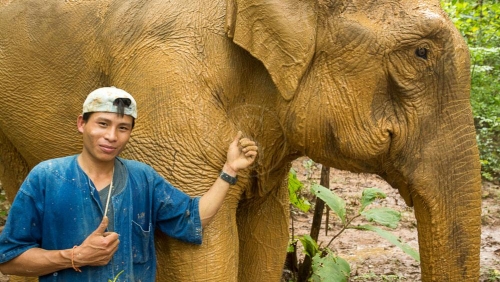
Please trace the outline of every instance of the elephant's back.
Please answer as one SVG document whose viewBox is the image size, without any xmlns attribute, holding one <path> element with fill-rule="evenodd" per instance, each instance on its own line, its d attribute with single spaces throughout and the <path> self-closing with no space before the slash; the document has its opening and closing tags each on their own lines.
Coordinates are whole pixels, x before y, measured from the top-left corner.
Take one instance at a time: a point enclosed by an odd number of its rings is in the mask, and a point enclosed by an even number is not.
<svg viewBox="0 0 500 282">
<path fill-rule="evenodd" d="M 31 0 L 27 1 L 13 1 L 0 5 L 0 100 L 0 128 L 32 166 L 41 160 L 76 153 L 81 150 L 80 140 L 75 129 L 76 118 L 81 112 L 81 104 L 87 94 L 97 87 L 113 85 L 125 88 L 135 94 L 147 87 L 141 83 L 141 74 L 149 76 L 152 70 L 159 71 L 158 67 L 143 63 L 157 58 L 176 66 L 192 66 L 204 59 L 202 50 L 207 30 L 224 41 L 224 23 L 225 1 L 128 1 L 85 0 L 49 1 Z M 177 73 L 195 75 L 197 71 L 182 69 Z M 46 142 L 48 134 L 53 142 Z M 157 77 L 154 81 L 161 81 L 165 79 Z M 174 66 L 169 71 L 176 71 Z"/>
<path fill-rule="evenodd" d="M 81 13 L 70 13 L 64 6 L 64 1 L 15 1 L 0 7 L 0 87 L 3 91 L 0 97 L 0 128 L 28 162 L 32 166 L 42 159 L 76 152 L 75 142 L 68 142 L 68 132 L 72 133 L 72 138 L 76 137 L 75 122 L 84 94 L 78 95 L 85 87 L 80 84 L 83 77 L 91 77 L 92 68 L 88 68 L 81 50 L 85 48 L 83 36 L 75 42 L 77 35 L 71 23 L 81 21 L 85 18 Z M 60 141 L 55 144 L 44 142 L 48 135 Z"/>
</svg>

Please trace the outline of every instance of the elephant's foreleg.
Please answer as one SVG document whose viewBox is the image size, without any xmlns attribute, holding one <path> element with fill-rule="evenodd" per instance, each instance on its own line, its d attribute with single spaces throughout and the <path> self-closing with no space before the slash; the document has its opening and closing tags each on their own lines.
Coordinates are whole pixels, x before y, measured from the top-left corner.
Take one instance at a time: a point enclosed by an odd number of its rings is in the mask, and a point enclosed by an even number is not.
<svg viewBox="0 0 500 282">
<path fill-rule="evenodd" d="M 264 197 L 251 199 L 241 203 L 237 213 L 240 242 L 239 256 L 240 260 L 239 266 L 238 281 L 280 281 L 285 258 L 289 235 L 288 225 L 289 221 L 289 202 L 287 184 L 283 183 L 280 188 L 272 191 Z"/>
<path fill-rule="evenodd" d="M 173 281 L 180 282 L 184 281 L 188 282 L 197 281 L 225 281 L 230 282 L 237 281 L 238 252 L 238 238 L 236 226 L 236 200 L 230 197 L 228 197 L 214 219 L 203 231 L 203 243 L 199 246 L 182 242 L 169 238 L 163 235 L 157 237 L 156 242 L 158 261 L 157 281 Z"/>
<path fill-rule="evenodd" d="M 6 193 L 7 199 L 11 202 L 13 201 L 16 194 L 24 179 L 27 175 L 29 171 L 28 165 L 24 159 L 21 155 L 1 130 L 0 131 L 0 182 L 3 188 Z"/>
<path fill-rule="evenodd" d="M 13 282 L 37 282 L 39 281 L 37 277 L 26 277 L 10 276 L 8 281 Z"/>
</svg>

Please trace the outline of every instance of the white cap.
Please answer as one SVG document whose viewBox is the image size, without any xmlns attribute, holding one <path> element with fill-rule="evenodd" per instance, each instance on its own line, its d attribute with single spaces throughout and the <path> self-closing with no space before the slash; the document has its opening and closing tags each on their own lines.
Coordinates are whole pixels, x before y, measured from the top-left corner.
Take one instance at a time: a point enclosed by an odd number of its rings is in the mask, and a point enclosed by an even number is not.
<svg viewBox="0 0 500 282">
<path fill-rule="evenodd" d="M 109 112 L 118 113 L 118 107 L 114 103 L 116 99 L 120 98 L 129 99 L 131 104 L 124 108 L 124 114 L 137 118 L 137 107 L 136 102 L 132 96 L 124 90 L 114 87 L 103 87 L 95 90 L 90 93 L 87 97 L 83 105 L 83 113 L 94 112 Z"/>
</svg>

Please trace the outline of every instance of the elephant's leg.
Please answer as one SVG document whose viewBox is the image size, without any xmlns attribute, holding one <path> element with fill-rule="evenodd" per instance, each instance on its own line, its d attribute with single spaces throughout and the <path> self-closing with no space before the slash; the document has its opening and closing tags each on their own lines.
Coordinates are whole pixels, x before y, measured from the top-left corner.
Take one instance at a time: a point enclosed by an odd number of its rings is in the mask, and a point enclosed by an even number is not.
<svg viewBox="0 0 500 282">
<path fill-rule="evenodd" d="M 237 216 L 240 241 L 240 257 L 238 281 L 280 281 L 285 260 L 288 241 L 289 239 L 289 202 L 287 185 L 285 181 L 281 186 L 262 198 L 255 199 L 251 199 L 241 203 L 238 209 Z"/>
<path fill-rule="evenodd" d="M 0 131 L 0 181 L 2 186 L 6 193 L 7 199 L 11 202 L 13 201 L 18 189 L 21 185 L 29 170 L 27 163 L 1 130 Z M 10 276 L 10 282 L 34 282 L 38 281 L 38 278 Z"/>
<path fill-rule="evenodd" d="M 26 277 L 10 276 L 9 279 L 10 282 L 38 282 L 38 278 L 36 277 Z"/>
<path fill-rule="evenodd" d="M 21 155 L 5 135 L 1 129 L 0 132 L 0 181 L 6 193 L 6 195 L 9 201 L 12 202 L 19 188 L 27 175 L 29 171 L 29 166 Z"/>
<path fill-rule="evenodd" d="M 226 281 L 228 282 L 237 281 L 238 252 L 238 236 L 236 224 L 236 212 L 237 200 L 228 195 L 223 205 L 213 220 L 203 231 L 203 242 L 201 246 L 185 243 L 169 238 L 162 234 L 157 237 L 156 242 L 158 261 L 157 281 L 173 281 L 180 282 L 184 281 L 188 282 L 197 281 Z"/>
</svg>

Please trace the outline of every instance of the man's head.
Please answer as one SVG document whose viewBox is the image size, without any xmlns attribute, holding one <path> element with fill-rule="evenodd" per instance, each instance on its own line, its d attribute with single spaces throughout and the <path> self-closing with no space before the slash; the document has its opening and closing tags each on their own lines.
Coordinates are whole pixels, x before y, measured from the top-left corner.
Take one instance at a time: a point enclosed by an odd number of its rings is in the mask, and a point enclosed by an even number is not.
<svg viewBox="0 0 500 282">
<path fill-rule="evenodd" d="M 137 113 L 137 107 L 134 98 L 128 93 L 120 89 L 113 87 L 104 87 L 95 90 L 89 94 L 83 105 L 83 113 L 77 118 L 77 127 L 83 138 L 83 148 L 82 155 L 84 159 L 102 162 L 108 162 L 112 163 L 115 157 L 119 155 L 129 141 Z"/>
<path fill-rule="evenodd" d="M 87 97 L 83 105 L 83 111 L 82 111 L 84 120 L 87 121 L 91 113 L 96 112 L 107 112 L 116 113 L 121 116 L 126 115 L 133 116 L 134 123 L 137 116 L 137 105 L 135 100 L 130 94 L 123 90 L 115 87 L 103 87 L 95 90 L 90 93 Z"/>
</svg>

